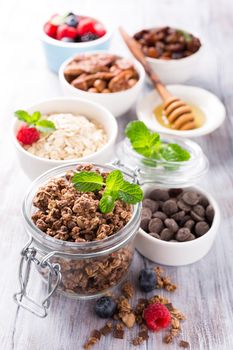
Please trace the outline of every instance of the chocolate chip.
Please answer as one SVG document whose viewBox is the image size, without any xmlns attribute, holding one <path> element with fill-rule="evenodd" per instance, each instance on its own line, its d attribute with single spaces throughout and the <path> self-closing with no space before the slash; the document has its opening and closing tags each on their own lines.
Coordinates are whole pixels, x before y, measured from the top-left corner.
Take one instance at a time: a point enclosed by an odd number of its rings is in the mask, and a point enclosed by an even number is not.
<svg viewBox="0 0 233 350">
<path fill-rule="evenodd" d="M 195 228 L 195 232 L 198 237 L 199 237 L 205 234 L 209 229 L 210 228 L 207 222 L 203 221 L 199 221 L 201 222 L 196 223 Z"/>
<path fill-rule="evenodd" d="M 205 208 L 209 205 L 209 201 L 208 200 L 204 195 L 200 195 L 199 200 L 199 204 L 203 206 Z"/>
<path fill-rule="evenodd" d="M 169 189 L 168 192 L 170 197 L 176 197 L 180 195 L 182 192 L 183 194 L 183 190 L 179 188 L 172 188 L 174 189 Z"/>
<path fill-rule="evenodd" d="M 186 212 L 189 212 L 191 209 L 192 208 L 181 199 L 180 200 L 179 199 L 177 203 L 178 209 L 179 207 L 182 211 Z"/>
<path fill-rule="evenodd" d="M 166 228 L 164 229 L 163 229 L 160 235 L 160 238 L 165 241 L 169 241 L 173 238 L 174 232 L 173 233 L 170 229 Z"/>
<path fill-rule="evenodd" d="M 160 211 L 158 211 L 152 214 L 153 219 L 154 218 L 158 218 L 162 220 L 163 222 L 167 217 L 168 216 L 164 213 Z"/>
<path fill-rule="evenodd" d="M 152 216 L 152 212 L 150 208 L 144 207 L 146 208 L 142 208 L 141 215 L 142 218 L 149 218 L 149 220 Z"/>
<path fill-rule="evenodd" d="M 145 208 L 149 208 L 152 212 L 152 213 L 158 210 L 159 204 L 155 201 L 149 198 L 145 198 L 142 203 L 142 206 Z"/>
<path fill-rule="evenodd" d="M 188 191 L 183 194 L 182 198 L 185 203 L 189 205 L 193 205 L 191 206 L 198 204 L 199 200 L 199 194 L 196 192 L 192 191 Z"/>
<path fill-rule="evenodd" d="M 177 241 L 184 242 L 182 241 L 187 241 L 189 238 L 191 234 L 190 230 L 187 228 L 183 228 L 179 229 L 176 235 L 176 236 Z"/>
<path fill-rule="evenodd" d="M 206 216 L 209 222 L 212 223 L 214 216 L 214 210 L 212 206 L 213 205 L 208 205 L 206 209 Z"/>
<path fill-rule="evenodd" d="M 154 237 L 154 238 L 161 239 L 160 235 L 157 233 L 150 232 L 150 235 Z"/>
<path fill-rule="evenodd" d="M 198 204 L 199 205 L 195 205 L 192 209 L 193 211 L 201 217 L 204 217 L 205 215 L 205 210 L 203 206 Z"/>
<path fill-rule="evenodd" d="M 140 226 L 143 230 L 147 232 L 148 231 L 148 227 L 150 220 L 150 218 L 144 217 L 142 217 L 141 220 Z"/>
<path fill-rule="evenodd" d="M 196 238 L 194 234 L 191 233 L 187 240 L 185 241 L 190 241 L 195 239 Z"/>
<path fill-rule="evenodd" d="M 150 193 L 149 197 L 154 200 L 159 201 L 165 201 L 169 199 L 169 197 L 168 190 L 162 189 L 155 189 Z"/>
<path fill-rule="evenodd" d="M 169 219 L 168 217 L 164 222 L 166 227 L 172 232 L 174 233 L 178 231 L 179 227 L 175 220 L 171 218 Z"/>
<path fill-rule="evenodd" d="M 191 211 L 191 216 L 193 220 L 198 221 L 202 221 L 205 219 L 203 217 L 198 215 L 198 214 L 193 211 Z"/>
<path fill-rule="evenodd" d="M 195 224 L 195 221 L 193 220 L 189 220 L 185 222 L 184 227 L 189 229 L 191 231 Z"/>
<path fill-rule="evenodd" d="M 176 221 L 179 222 L 184 218 L 185 214 L 185 212 L 184 211 L 180 211 L 178 212 L 173 215 L 172 214 L 172 218 Z"/>
<path fill-rule="evenodd" d="M 180 224 L 182 227 L 189 219 L 190 221 L 191 217 L 190 215 L 186 215 L 181 219 Z"/>
<path fill-rule="evenodd" d="M 150 220 L 148 228 L 149 228 L 149 232 L 151 232 L 160 233 L 164 227 L 162 220 L 158 218 L 154 218 Z"/>
<path fill-rule="evenodd" d="M 176 213 L 178 211 L 177 202 L 176 204 L 175 200 L 170 199 L 165 202 L 164 201 L 163 210 L 168 216 L 172 216 L 171 215 Z"/>
</svg>

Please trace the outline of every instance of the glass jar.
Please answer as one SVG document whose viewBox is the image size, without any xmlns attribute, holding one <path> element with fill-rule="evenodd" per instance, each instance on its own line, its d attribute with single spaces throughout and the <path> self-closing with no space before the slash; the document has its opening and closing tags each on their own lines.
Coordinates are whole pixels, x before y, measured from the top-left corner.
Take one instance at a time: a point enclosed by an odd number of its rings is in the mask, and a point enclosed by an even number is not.
<svg viewBox="0 0 233 350">
<path fill-rule="evenodd" d="M 76 169 L 78 163 L 73 163 L 50 170 L 42 175 L 33 182 L 23 202 L 23 216 L 25 228 L 30 238 L 28 243 L 21 252 L 21 260 L 19 273 L 21 288 L 20 292 L 14 295 L 15 301 L 21 306 L 31 311 L 41 317 L 46 317 L 50 296 L 57 290 L 66 296 L 78 299 L 88 299 L 93 298 L 105 293 L 110 289 L 117 286 L 126 276 L 132 261 L 135 249 L 134 244 L 134 239 L 140 224 L 140 219 L 141 203 L 132 206 L 132 216 L 128 223 L 120 230 L 116 233 L 101 241 L 82 242 L 80 243 L 64 241 L 50 237 L 39 229 L 34 223 L 31 218 L 36 209 L 33 205 L 33 199 L 39 188 L 48 183 L 51 178 L 56 178 L 64 176 L 67 171 Z M 27 297 L 26 287 L 29 276 L 30 266 L 34 262 L 45 280 L 46 280 L 48 288 L 48 294 L 41 305 Z M 115 165 L 102 165 L 94 164 L 102 173 L 116 169 Z M 124 179 L 131 182 L 136 180 L 133 174 L 123 171 Z"/>
<path fill-rule="evenodd" d="M 144 157 L 135 151 L 133 149 L 128 139 L 126 138 L 118 144 L 116 150 L 117 158 L 121 160 L 122 164 L 125 165 L 132 170 L 138 169 L 139 180 L 140 184 L 145 183 L 155 183 L 167 187 L 185 187 L 198 181 L 208 170 L 208 161 L 200 146 L 196 143 L 187 139 L 171 138 L 162 137 L 162 141 L 166 143 L 175 143 L 190 152 L 190 159 L 187 161 L 179 162 L 149 159 Z"/>
</svg>

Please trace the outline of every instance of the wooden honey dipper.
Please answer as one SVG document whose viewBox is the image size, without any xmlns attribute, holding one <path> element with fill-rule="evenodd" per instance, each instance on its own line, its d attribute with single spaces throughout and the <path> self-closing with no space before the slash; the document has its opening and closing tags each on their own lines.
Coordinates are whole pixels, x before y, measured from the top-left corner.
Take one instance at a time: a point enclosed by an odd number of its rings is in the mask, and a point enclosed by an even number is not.
<svg viewBox="0 0 233 350">
<path fill-rule="evenodd" d="M 143 66 L 153 85 L 158 92 L 164 102 L 163 107 L 163 111 L 169 122 L 172 128 L 178 130 L 190 130 L 196 127 L 193 114 L 190 106 L 189 106 L 184 102 L 170 93 L 154 71 L 151 66 L 147 61 L 144 55 L 141 50 L 139 45 L 134 38 L 130 37 L 122 27 L 120 27 L 119 30 L 123 38 L 129 49 L 134 56 Z"/>
</svg>

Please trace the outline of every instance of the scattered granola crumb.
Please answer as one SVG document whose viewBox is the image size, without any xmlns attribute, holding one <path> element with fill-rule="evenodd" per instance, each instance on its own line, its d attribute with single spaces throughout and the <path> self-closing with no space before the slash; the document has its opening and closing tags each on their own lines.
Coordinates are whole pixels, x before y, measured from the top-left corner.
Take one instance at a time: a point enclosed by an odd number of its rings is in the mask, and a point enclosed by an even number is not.
<svg viewBox="0 0 233 350">
<path fill-rule="evenodd" d="M 162 268 L 158 267 L 157 267 L 154 269 L 157 277 L 157 288 L 161 288 L 166 290 L 170 292 L 174 292 L 177 288 L 177 286 L 171 282 L 171 278 L 164 275 L 164 270 Z"/>
<path fill-rule="evenodd" d="M 131 283 L 128 281 L 127 281 L 123 284 L 122 288 L 122 292 L 124 296 L 128 299 L 132 298 L 132 297 L 134 293 L 134 288 L 132 284 L 133 283 Z"/>
<path fill-rule="evenodd" d="M 119 339 L 123 339 L 124 337 L 124 325 L 121 323 L 117 323 L 115 326 L 113 333 L 113 337 Z"/>
<path fill-rule="evenodd" d="M 185 348 L 189 348 L 190 346 L 190 345 L 187 341 L 181 340 L 179 344 L 180 347 Z"/>
<path fill-rule="evenodd" d="M 141 345 L 141 344 L 146 340 L 142 338 L 144 337 L 137 336 L 132 340 L 132 344 L 135 346 Z"/>
<path fill-rule="evenodd" d="M 97 343 L 100 340 L 101 336 L 101 332 L 97 330 L 93 330 L 91 335 L 88 339 L 87 341 L 83 346 L 84 349 L 87 350 Z"/>
<path fill-rule="evenodd" d="M 105 336 L 111 333 L 113 328 L 113 325 L 111 321 L 109 321 L 100 329 L 100 333 L 104 336 Z"/>
</svg>

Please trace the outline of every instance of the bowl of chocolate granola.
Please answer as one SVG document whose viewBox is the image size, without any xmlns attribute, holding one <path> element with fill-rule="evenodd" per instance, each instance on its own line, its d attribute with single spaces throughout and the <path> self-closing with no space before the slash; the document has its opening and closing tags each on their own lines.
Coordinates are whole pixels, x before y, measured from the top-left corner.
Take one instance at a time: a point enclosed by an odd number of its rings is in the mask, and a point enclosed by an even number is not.
<svg viewBox="0 0 233 350">
<path fill-rule="evenodd" d="M 172 83 L 182 83 L 188 80 L 195 72 L 195 70 L 200 61 L 203 45 L 198 37 L 184 30 L 167 26 L 165 27 L 143 29 L 134 34 L 134 38 L 138 43 L 140 45 L 141 49 L 154 70 L 159 76 L 162 81 L 167 84 Z"/>
<path fill-rule="evenodd" d="M 118 129 L 116 121 L 113 115 L 103 107 L 93 102 L 78 98 L 58 98 L 47 100 L 29 107 L 25 110 L 17 110 L 15 113 L 16 118 L 13 125 L 13 140 L 21 166 L 26 175 L 33 179 L 40 175 L 44 172 L 57 166 L 73 161 L 95 161 L 101 163 L 109 162 L 112 158 L 114 153 L 114 147 Z"/>
<path fill-rule="evenodd" d="M 72 298 L 86 299 L 96 297 L 117 286 L 126 276 L 131 264 L 134 253 L 134 239 L 140 224 L 141 201 L 143 197 L 143 191 L 134 181 L 133 176 L 126 172 L 122 171 L 111 165 L 102 165 L 78 163 L 72 163 L 52 169 L 45 173 L 33 182 L 25 198 L 23 205 L 23 217 L 25 228 L 30 238 L 30 252 L 35 250 L 34 256 L 42 276 L 46 281 L 49 272 L 53 268 L 62 275 L 57 289 L 63 294 Z"/>
<path fill-rule="evenodd" d="M 119 116 L 128 111 L 135 102 L 139 93 L 141 90 L 145 75 L 144 69 L 139 62 L 110 53 L 104 52 L 91 52 L 93 53 L 79 54 L 65 61 L 60 68 L 59 73 L 59 77 L 61 86 L 65 95 L 82 97 L 92 101 L 98 102 L 112 112 L 115 117 Z"/>
</svg>

